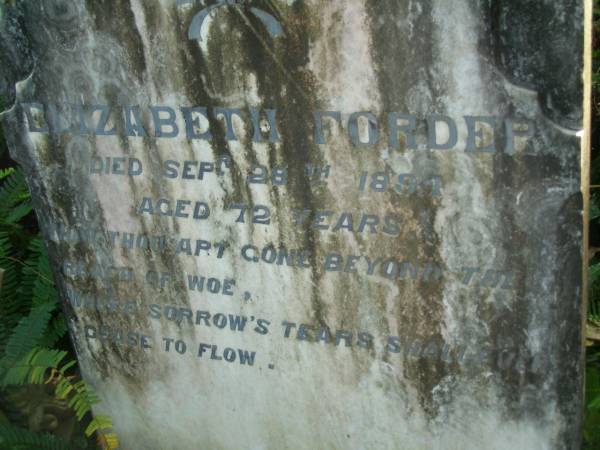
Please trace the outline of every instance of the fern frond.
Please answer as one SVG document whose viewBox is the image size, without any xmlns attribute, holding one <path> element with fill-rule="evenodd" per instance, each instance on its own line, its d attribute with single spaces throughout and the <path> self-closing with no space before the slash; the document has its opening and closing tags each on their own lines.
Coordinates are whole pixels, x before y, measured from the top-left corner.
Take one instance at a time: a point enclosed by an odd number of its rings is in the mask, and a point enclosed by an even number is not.
<svg viewBox="0 0 600 450">
<path fill-rule="evenodd" d="M 28 256 L 23 264 L 20 278 L 16 267 L 12 267 L 7 271 L 8 277 L 8 284 L 4 285 L 9 295 L 3 296 L 0 302 L 0 311 L 6 319 L 4 328 L 0 328 L 0 337 L 4 337 L 7 346 L 0 345 L 6 360 L 0 359 L 0 369 L 14 363 L 36 346 L 52 347 L 64 334 L 66 327 L 57 317 L 52 317 L 53 312 L 58 309 L 59 297 L 53 283 L 47 251 L 43 241 L 39 237 L 32 240 L 28 248 Z M 0 235 L 0 263 L 4 254 L 8 255 L 11 250 L 10 243 L 5 235 Z M 25 313 L 24 309 L 30 305 L 31 309 L 26 317 L 22 317 Z M 9 328 L 15 328 L 10 332 L 11 336 L 6 341 Z M 28 302 L 20 301 L 27 298 Z"/>
<path fill-rule="evenodd" d="M 99 440 L 98 438 L 100 444 L 104 450 L 115 450 L 119 448 L 119 442 L 117 434 L 113 432 L 109 433 L 99 433 Z"/>
<path fill-rule="evenodd" d="M 52 280 L 52 274 L 46 246 L 39 235 L 31 241 L 28 247 L 28 255 L 23 264 L 22 272 L 18 290 L 21 298 L 31 299 L 34 307 L 42 304 L 49 303 L 58 305 L 59 299 L 58 293 Z"/>
<path fill-rule="evenodd" d="M 44 260 L 48 260 L 46 249 L 40 236 L 38 236 L 31 240 L 27 248 L 27 255 L 23 263 L 21 278 L 19 285 L 19 296 L 22 298 L 32 299 L 33 293 L 36 280 L 41 277 L 46 278 L 46 274 L 42 272 L 41 268 L 49 267 L 49 263 L 44 263 Z"/>
<path fill-rule="evenodd" d="M 59 298 L 58 293 L 53 284 L 49 284 L 45 279 L 39 278 L 35 281 L 33 290 L 32 301 L 34 308 L 39 306 L 48 304 L 54 306 L 54 310 L 57 307 Z"/>
<path fill-rule="evenodd" d="M 2 183 L 0 186 L 0 224 L 6 224 L 6 218 L 15 206 L 24 201 L 30 199 L 30 194 L 22 172 L 20 169 L 16 169 L 15 171 L 4 178 Z"/>
<path fill-rule="evenodd" d="M 77 362 L 73 360 L 65 361 L 68 352 L 51 349 L 67 331 L 65 319 L 62 314 L 55 314 L 59 304 L 59 297 L 52 278 L 52 273 L 46 246 L 39 236 L 32 239 L 19 222 L 32 211 L 31 197 L 21 170 L 17 169 L 0 170 L 0 266 L 4 274 L 0 294 L 0 388 L 30 384 L 44 384 L 53 385 L 56 398 L 66 401 L 79 422 L 88 417 L 90 421 L 86 428 L 86 436 L 96 433 L 104 449 L 115 449 L 119 446 L 117 435 L 111 431 L 112 423 L 111 417 L 100 415 L 93 417 L 91 408 L 100 401 L 92 388 L 83 381 L 67 373 Z M 0 449 L 22 450 L 67 449 L 68 445 L 52 436 L 33 433 L 9 426 L 0 426 Z"/>
<path fill-rule="evenodd" d="M 13 308 L 18 286 L 18 278 L 19 272 L 16 262 L 12 259 L 12 255 L 16 253 L 6 232 L 0 232 L 0 266 L 4 271 L 2 285 L 0 288 L 0 312 L 3 316 L 9 313 Z"/>
<path fill-rule="evenodd" d="M 81 421 L 86 414 L 91 411 L 92 405 L 99 403 L 100 400 L 91 387 L 82 380 L 79 381 L 74 383 L 73 382 L 71 391 L 73 394 L 67 405 L 73 409 L 78 420 Z M 59 399 L 64 397 L 57 396 Z"/>
<path fill-rule="evenodd" d="M 45 334 L 40 341 L 40 346 L 48 348 L 53 348 L 59 340 L 65 336 L 67 332 L 67 327 L 64 315 L 61 313 L 54 316 L 46 330 Z"/>
<path fill-rule="evenodd" d="M 10 167 L 5 169 L 0 169 L 0 180 L 1 180 L 14 173 L 16 168 Z"/>
<path fill-rule="evenodd" d="M 69 445 L 63 440 L 56 436 L 45 433 L 35 433 L 19 427 L 5 424 L 0 424 L 0 450 L 69 450 Z"/>
<path fill-rule="evenodd" d="M 17 168 L 13 170 L 9 169 L 2 178 L 3 182 L 0 188 L 0 200 L 7 201 L 17 201 L 29 197 L 29 191 L 26 184 L 23 173 L 20 169 Z"/>
<path fill-rule="evenodd" d="M 10 366 L 5 372 L 3 376 L 0 380 L 0 387 L 15 386 L 26 384 L 44 384 L 46 375 L 49 370 L 56 370 L 67 355 L 66 351 L 53 350 L 42 348 L 35 348 L 19 361 Z"/>
<path fill-rule="evenodd" d="M 0 361 L 0 370 L 7 368 L 16 363 L 38 345 L 44 334 L 56 305 L 52 304 L 42 304 L 32 309 L 28 316 L 21 319 L 11 335 L 4 350 L 4 356 Z"/>
<path fill-rule="evenodd" d="M 29 214 L 33 209 L 32 204 L 30 200 L 27 200 L 17 205 L 9 211 L 5 219 L 4 218 L 4 223 L 9 224 L 13 224 L 17 222 Z"/>
<path fill-rule="evenodd" d="M 100 402 L 100 400 L 91 387 L 84 380 L 73 381 L 71 377 L 65 376 L 66 372 L 76 361 L 71 361 L 60 368 L 56 373 L 55 384 L 55 394 L 58 399 L 64 400 L 68 400 L 68 406 L 73 409 L 78 420 L 81 421 L 87 414 L 92 412 L 92 406 Z M 111 450 L 117 449 L 119 445 L 118 439 L 116 433 L 104 433 L 112 428 L 113 425 L 111 417 L 104 415 L 93 416 L 85 431 L 86 436 L 90 437 L 93 433 L 98 432 L 101 439 L 104 439 L 104 448 Z"/>
<path fill-rule="evenodd" d="M 112 419 L 108 416 L 104 415 L 96 415 L 93 419 L 88 425 L 85 431 L 86 436 L 89 437 L 98 430 L 109 429 L 113 427 Z"/>
</svg>

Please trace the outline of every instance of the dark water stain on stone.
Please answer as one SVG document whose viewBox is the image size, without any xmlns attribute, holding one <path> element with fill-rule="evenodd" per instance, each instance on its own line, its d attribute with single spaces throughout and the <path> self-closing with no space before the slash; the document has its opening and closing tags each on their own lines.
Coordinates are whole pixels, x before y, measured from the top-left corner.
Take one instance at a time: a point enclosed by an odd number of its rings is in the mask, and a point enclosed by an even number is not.
<svg viewBox="0 0 600 450">
<path fill-rule="evenodd" d="M 513 295 L 514 307 L 497 314 L 496 321 L 489 321 L 494 342 L 507 342 L 516 350 L 527 351 L 530 329 L 539 317 L 560 333 L 554 337 L 546 336 L 538 354 L 529 357 L 540 357 L 543 362 L 535 374 L 529 366 L 523 378 L 513 370 L 499 372 L 507 414 L 518 419 L 544 417 L 544 405 L 537 400 L 542 396 L 549 401 L 553 399 L 562 408 L 561 415 L 572 417 L 579 415 L 569 408 L 580 407 L 581 399 L 565 398 L 580 389 L 581 372 L 577 367 L 557 367 L 573 349 L 564 343 L 580 341 L 578 328 L 564 327 L 563 323 L 579 323 L 582 306 L 565 300 L 573 297 L 580 282 L 577 276 L 565 276 L 566 272 L 582 265 L 576 237 L 569 235 L 574 223 L 581 224 L 581 204 L 576 193 L 564 204 L 554 200 L 552 190 L 579 189 L 569 184 L 568 180 L 579 179 L 579 144 L 577 139 L 551 127 L 543 119 L 535 121 L 535 127 L 540 130 L 532 139 L 523 155 L 498 154 L 494 159 L 494 177 L 493 184 L 501 215 L 500 244 L 507 256 L 505 270 L 514 270 L 518 274 Z M 548 118 L 566 127 L 576 126 L 581 116 L 581 81 L 574 77 L 572 58 L 562 58 L 556 55 L 580 47 L 580 30 L 572 29 L 573 34 L 567 38 L 561 34 L 561 42 L 551 42 L 544 50 L 553 53 L 552 64 L 544 53 L 537 50 L 540 37 L 558 35 L 552 31 L 566 17 L 581 15 L 577 2 L 541 6 L 527 1 L 511 3 L 496 1 L 488 4 L 488 27 L 481 33 L 480 51 L 494 56 L 493 60 L 500 73 L 508 77 L 511 83 L 535 90 L 543 112 Z M 535 295 L 547 291 L 543 280 L 548 277 L 561 279 L 561 294 L 546 297 L 541 304 L 534 301 Z M 563 432 L 561 438 L 566 449 L 581 438 L 574 433 Z M 505 98 L 507 116 L 521 114 L 507 94 Z M 515 198 L 516 193 L 524 197 L 524 203 L 536 206 L 526 212 L 520 211 Z M 558 247 L 551 252 L 547 251 L 549 241 L 555 241 Z M 562 102 L 550 102 L 554 96 L 560 97 Z M 531 27 L 531 16 L 536 16 L 535 27 Z M 558 373 L 557 378 L 549 377 L 547 373 Z M 522 389 L 524 381 L 529 389 Z"/>
<path fill-rule="evenodd" d="M 489 6 L 491 30 L 497 67 L 513 82 L 538 92 L 544 114 L 553 121 L 566 128 L 577 129 L 581 128 L 582 114 L 581 102 L 583 87 L 579 72 L 571 69 L 582 64 L 583 52 L 573 52 L 573 49 L 582 49 L 583 29 L 583 3 L 576 0 L 569 0 L 547 4 L 529 0 L 497 0 L 490 2 L 480 2 Z M 545 42 L 545 46 L 540 46 L 539 42 Z"/>
<path fill-rule="evenodd" d="M 434 62 L 432 33 L 420 33 L 421 30 L 433 30 L 430 2 L 419 3 L 420 11 L 410 11 L 411 4 L 395 2 L 390 0 L 366 1 L 370 33 L 372 56 L 382 103 L 382 111 L 416 114 L 435 112 L 436 106 L 435 100 L 428 106 L 431 111 L 411 111 L 409 101 L 410 89 L 424 84 L 430 92 L 430 99 L 440 98 L 442 93 L 437 91 L 426 70 L 422 73 L 413 69 L 420 67 L 431 67 Z M 390 211 L 395 211 L 403 217 L 410 219 L 417 231 L 416 239 L 404 234 L 395 239 L 395 243 L 383 248 L 384 254 L 408 256 L 411 260 L 439 260 L 439 239 L 434 229 L 436 213 L 440 203 L 432 197 L 413 197 L 405 199 L 393 193 L 386 202 Z M 443 339 L 440 333 L 443 325 L 442 283 L 417 283 L 406 291 L 406 281 L 398 281 L 399 289 L 411 294 L 401 296 L 395 309 L 396 320 L 403 334 L 426 341 Z M 447 368 L 440 360 L 419 361 L 405 353 L 404 360 L 405 379 L 412 380 L 422 407 L 429 418 L 436 418 L 438 406 L 433 396 L 433 390 L 445 377 Z M 418 243 L 419 247 L 403 253 L 404 241 Z M 406 33 L 406 29 L 413 27 L 416 35 L 410 40 Z M 402 154 L 402 149 L 389 149 L 392 154 Z M 437 162 L 432 157 L 428 164 L 436 168 Z M 427 209 L 427 215 L 420 214 Z"/>
<path fill-rule="evenodd" d="M 146 63 L 143 51 L 142 39 L 136 24 L 131 4 L 131 0 L 86 0 L 86 7 L 93 19 L 95 28 L 114 37 L 126 48 L 128 57 L 128 62 L 132 68 L 132 72 L 140 82 L 143 82 L 146 69 Z"/>
<path fill-rule="evenodd" d="M 318 103 L 312 82 L 302 70 L 308 59 L 310 34 L 299 32 L 308 28 L 306 22 L 310 20 L 311 14 L 304 2 L 298 1 L 293 6 L 286 17 L 286 34 L 279 43 L 264 33 L 260 36 L 260 23 L 250 16 L 244 16 L 250 23 L 250 28 L 246 27 L 243 35 L 244 49 L 243 54 L 248 56 L 243 62 L 243 70 L 256 75 L 259 95 L 264 104 L 278 110 L 278 126 L 281 137 L 280 154 L 277 159 L 283 161 L 291 175 L 285 194 L 275 195 L 280 210 L 284 203 L 289 203 L 299 209 L 316 210 L 322 202 L 314 193 L 306 172 L 306 164 L 322 164 L 322 157 L 319 150 L 310 138 L 309 131 L 313 118 L 312 113 Z M 317 242 L 316 230 L 307 226 L 297 231 L 295 242 L 285 243 L 290 247 L 307 249 L 311 257 L 310 263 L 312 272 L 312 319 L 316 324 L 327 325 L 327 313 L 319 291 L 319 282 L 321 275 L 316 258 Z M 276 70 L 269 72 L 264 71 L 265 64 L 274 64 Z M 273 148 L 270 157 L 274 161 Z M 276 15 L 276 11 L 269 11 Z"/>
<path fill-rule="evenodd" d="M 287 27 L 285 36 L 274 39 L 267 34 L 260 22 L 243 8 L 231 7 L 219 13 L 218 18 L 220 26 L 211 25 L 207 59 L 195 42 L 187 45 L 198 74 L 190 82 L 204 92 L 199 103 L 211 107 L 218 106 L 204 88 L 204 83 L 210 83 L 212 90 L 223 95 L 243 88 L 247 74 L 253 74 L 256 78 L 260 105 L 224 105 L 237 107 L 246 106 L 277 109 L 277 124 L 281 139 L 281 145 L 269 145 L 269 161 L 283 161 L 290 175 L 288 184 L 285 189 L 274 188 L 272 195 L 274 210 L 280 217 L 279 223 L 284 223 L 281 215 L 285 204 L 298 208 L 315 210 L 317 204 L 305 172 L 306 164 L 320 162 L 321 155 L 310 139 L 308 129 L 317 100 L 311 93 L 312 86 L 302 69 L 308 59 L 308 42 L 310 37 L 301 31 L 310 17 L 306 6 L 297 1 L 285 17 Z M 302 230 L 297 230 L 295 242 L 284 242 L 288 247 L 308 249 L 312 255 L 313 285 L 317 286 L 319 276 L 316 255 L 315 231 L 308 227 Z M 244 200 L 251 205 L 256 204 L 243 174 L 233 180 L 236 189 L 229 197 L 234 201 Z M 222 132 L 212 138 L 215 154 L 231 155 L 234 161 L 238 155 L 232 155 Z M 314 320 L 324 324 L 325 320 L 316 286 L 312 296 Z M 244 153 L 242 157 L 252 163 L 254 156 L 253 143 L 248 138 L 243 143 Z M 267 3 L 258 5 L 275 15 L 279 13 Z M 263 70 L 267 63 L 277 68 L 269 73 Z M 223 126 L 217 122 L 217 131 Z M 281 148 L 278 155 L 277 146 Z"/>
</svg>

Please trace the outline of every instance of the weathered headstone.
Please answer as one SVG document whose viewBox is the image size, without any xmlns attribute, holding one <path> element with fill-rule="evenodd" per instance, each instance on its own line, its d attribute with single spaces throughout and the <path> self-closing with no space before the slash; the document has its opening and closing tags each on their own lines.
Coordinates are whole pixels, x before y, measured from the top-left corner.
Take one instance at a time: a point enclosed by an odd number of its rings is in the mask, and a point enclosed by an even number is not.
<svg viewBox="0 0 600 450">
<path fill-rule="evenodd" d="M 582 209 L 579 131 L 582 127 L 583 1 L 367 0 L 93 0 L 21 0 L 6 11 L 1 34 L 2 87 L 9 108 L 1 115 L 13 156 L 26 170 L 84 374 L 101 396 L 100 410 L 111 415 L 125 449 L 578 449 L 581 419 Z"/>
</svg>

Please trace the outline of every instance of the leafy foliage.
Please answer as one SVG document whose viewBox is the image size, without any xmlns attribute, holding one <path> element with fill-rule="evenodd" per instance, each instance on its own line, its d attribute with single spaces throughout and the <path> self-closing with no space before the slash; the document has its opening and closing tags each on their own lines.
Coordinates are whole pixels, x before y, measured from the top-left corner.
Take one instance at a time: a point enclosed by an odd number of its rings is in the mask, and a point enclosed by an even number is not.
<svg viewBox="0 0 600 450">
<path fill-rule="evenodd" d="M 586 370 L 586 418 L 584 430 L 584 435 L 587 449 L 598 449 L 600 441 L 600 372 L 598 369 L 598 353 L 594 352 L 591 355 L 588 351 L 588 366 Z"/>
<path fill-rule="evenodd" d="M 100 401 L 89 385 L 82 380 L 77 380 L 72 376 L 67 376 L 67 371 L 77 364 L 75 360 L 63 363 L 68 354 L 66 351 L 53 350 L 35 347 L 24 357 L 9 367 L 0 381 L 0 388 L 12 385 L 52 383 L 55 387 L 56 397 L 61 400 L 68 400 L 68 406 L 73 410 L 78 421 L 82 421 L 91 411 L 92 406 Z M 105 415 L 97 415 L 91 419 L 84 434 L 89 437 L 98 431 L 103 432 L 112 428 L 112 419 Z M 115 433 L 103 433 L 106 440 L 110 440 L 113 444 L 104 448 L 113 449 L 118 448 L 118 440 Z"/>
<path fill-rule="evenodd" d="M 29 192 L 22 173 L 20 170 L 14 170 L 6 176 L 2 178 L 2 184 L 0 187 L 0 221 L 5 225 L 9 225 L 14 223 L 19 219 L 25 216 L 20 210 L 24 207 L 29 207 L 29 211 L 31 211 L 30 197 Z M 15 212 L 16 207 L 20 209 Z"/>
<path fill-rule="evenodd" d="M 65 401 L 78 421 L 89 421 L 84 431 L 87 437 L 97 433 L 104 449 L 118 449 L 118 439 L 115 433 L 109 432 L 113 425 L 110 417 L 102 415 L 92 416 L 91 408 L 100 401 L 89 385 L 71 372 L 77 363 L 67 351 L 53 348 L 65 337 L 67 329 L 64 317 L 59 306 L 59 297 L 53 282 L 47 250 L 37 230 L 31 233 L 23 223 L 32 212 L 30 196 L 22 172 L 18 169 L 11 168 L 0 171 L 0 267 L 3 271 L 0 289 L 0 392 L 26 385 L 51 385 L 58 400 Z M 70 448 L 67 444 L 55 436 L 37 433 L 7 424 L 0 426 L 0 449 L 57 449 Z"/>
<path fill-rule="evenodd" d="M 0 363 L 0 371 L 5 372 L 19 362 L 25 355 L 39 344 L 48 325 L 51 314 L 56 306 L 50 303 L 46 303 L 32 309 L 29 314 L 21 319 L 13 331 L 4 350 L 4 355 Z"/>
<path fill-rule="evenodd" d="M 28 430 L 13 426 L 0 424 L 0 450 L 69 450 L 68 444 L 54 435 L 43 433 L 35 433 Z"/>
<path fill-rule="evenodd" d="M 35 347 L 27 355 L 11 365 L 6 369 L 3 377 L 0 381 L 0 387 L 15 386 L 21 385 L 26 383 L 39 384 L 46 382 L 46 375 L 48 371 L 56 369 L 67 355 L 66 351 L 44 349 Z M 74 364 L 69 363 L 69 367 L 59 369 L 59 372 L 64 375 L 64 371 Z"/>
</svg>

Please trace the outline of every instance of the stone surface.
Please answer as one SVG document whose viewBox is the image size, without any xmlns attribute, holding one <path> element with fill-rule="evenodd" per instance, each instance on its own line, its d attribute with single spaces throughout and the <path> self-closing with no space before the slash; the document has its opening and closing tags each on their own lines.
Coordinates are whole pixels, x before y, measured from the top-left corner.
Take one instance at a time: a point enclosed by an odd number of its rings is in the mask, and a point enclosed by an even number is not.
<svg viewBox="0 0 600 450">
<path fill-rule="evenodd" d="M 580 186 L 581 68 L 583 9 L 582 1 L 484 0 L 274 0 L 270 1 L 114 0 L 22 0 L 6 11 L 0 34 L 0 85 L 8 107 L 1 117 L 14 158 L 26 169 L 43 232 L 50 248 L 72 335 L 84 373 L 103 399 L 98 410 L 111 415 L 126 449 L 578 449 L 582 411 L 581 318 L 582 223 Z"/>
</svg>

